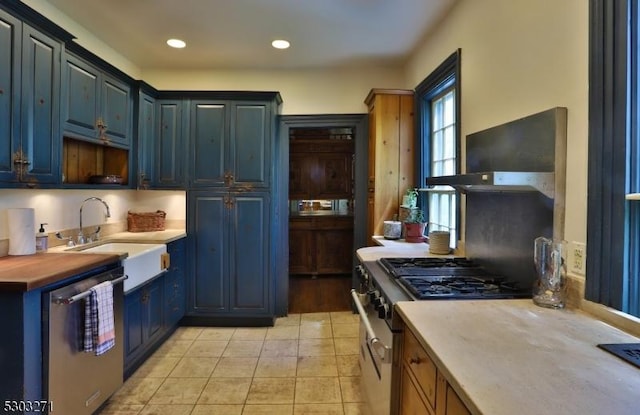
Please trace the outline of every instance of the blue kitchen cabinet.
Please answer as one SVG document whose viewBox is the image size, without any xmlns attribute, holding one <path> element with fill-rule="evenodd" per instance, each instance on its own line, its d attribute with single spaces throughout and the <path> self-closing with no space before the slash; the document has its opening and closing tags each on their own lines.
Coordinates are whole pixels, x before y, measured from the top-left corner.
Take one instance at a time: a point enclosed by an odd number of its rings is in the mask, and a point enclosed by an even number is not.
<svg viewBox="0 0 640 415">
<path fill-rule="evenodd" d="M 241 186 L 253 188 L 268 188 L 270 184 L 272 128 L 273 101 L 202 100 L 190 101 L 190 137 L 193 142 L 190 157 L 191 162 L 190 187 L 230 187 Z"/>
<path fill-rule="evenodd" d="M 185 248 L 185 239 L 181 239 L 167 244 L 167 251 L 170 256 L 170 267 L 164 277 L 164 293 L 165 297 L 164 318 L 164 325 L 170 330 L 176 326 L 185 314 L 185 267 L 186 263 Z"/>
<path fill-rule="evenodd" d="M 206 186 L 225 186 L 230 179 L 230 172 L 227 166 L 227 149 L 229 145 L 228 116 L 230 104 L 226 101 L 199 100 L 190 102 L 190 136 L 193 142 L 190 157 L 190 183 L 191 187 Z"/>
<path fill-rule="evenodd" d="M 133 102 L 131 88 L 129 84 L 114 77 L 92 64 L 79 57 L 66 52 L 64 61 L 62 90 L 63 94 L 63 123 L 65 135 L 101 144 L 113 145 L 117 147 L 130 148 L 133 132 Z"/>
<path fill-rule="evenodd" d="M 192 256 L 188 264 L 187 307 L 184 324 L 220 324 L 273 325 L 275 311 L 276 247 L 280 237 L 282 214 L 274 178 L 279 168 L 276 123 L 281 101 L 279 93 L 267 92 L 220 92 L 202 96 L 193 96 L 189 103 L 189 176 L 187 196 L 188 249 Z"/>
<path fill-rule="evenodd" d="M 137 189 L 146 189 L 151 188 L 152 184 L 155 158 L 156 120 L 156 100 L 152 95 L 141 90 L 138 93 L 137 112 L 137 131 L 138 135 L 137 152 Z"/>
<path fill-rule="evenodd" d="M 124 349 L 124 369 L 125 377 L 130 376 L 170 335 L 174 331 L 185 312 L 185 238 L 167 243 L 167 251 L 170 256 L 170 266 L 166 271 L 140 287 L 126 293 L 124 303 L 124 330 L 125 334 Z"/>
<path fill-rule="evenodd" d="M 271 195 L 267 192 L 258 191 L 250 192 L 211 191 L 200 190 L 189 192 L 188 200 L 189 218 L 189 250 L 193 255 L 186 322 L 229 324 L 240 322 L 251 324 L 273 324 L 272 288 L 273 282 L 270 255 L 271 242 L 270 223 Z"/>
<path fill-rule="evenodd" d="M 164 301 L 163 296 L 164 280 L 162 275 L 140 287 L 125 294 L 125 300 L 124 325 L 125 329 L 124 366 L 125 376 L 130 375 L 146 358 L 161 339 L 163 332 L 163 313 Z"/>
<path fill-rule="evenodd" d="M 159 189 L 184 189 L 186 180 L 185 177 L 185 162 L 184 157 L 186 153 L 186 139 L 187 135 L 184 131 L 188 125 L 183 119 L 185 110 L 184 108 L 186 104 L 182 99 L 159 99 L 157 102 L 157 115 L 158 119 L 157 128 L 157 134 L 158 138 L 155 144 L 156 160 L 154 167 L 154 174 L 153 187 Z"/>
<path fill-rule="evenodd" d="M 0 82 L 0 161 L 0 182 L 11 183 L 21 186 L 35 187 L 41 184 L 51 184 L 59 182 L 59 136 L 60 60 L 62 43 L 22 22 L 10 14 L 0 10 Z"/>
</svg>

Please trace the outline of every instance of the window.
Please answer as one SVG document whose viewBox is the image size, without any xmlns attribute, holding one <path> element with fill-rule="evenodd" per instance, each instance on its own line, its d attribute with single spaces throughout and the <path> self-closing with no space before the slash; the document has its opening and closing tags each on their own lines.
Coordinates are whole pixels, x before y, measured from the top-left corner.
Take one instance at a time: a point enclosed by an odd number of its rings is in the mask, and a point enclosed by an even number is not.
<svg viewBox="0 0 640 415">
<path fill-rule="evenodd" d="M 640 47 L 638 5 L 635 0 L 590 0 L 589 132 L 589 182 L 588 205 L 586 298 L 636 316 L 640 315 L 640 200 L 626 200 L 634 197 L 626 195 L 640 192 L 640 117 L 638 52 Z"/>
<path fill-rule="evenodd" d="M 417 136 L 420 159 L 418 177 L 452 175 L 459 173 L 460 169 L 459 155 L 460 139 L 459 116 L 460 86 L 460 49 L 448 58 L 416 88 L 416 98 L 419 127 Z M 451 234 L 450 246 L 454 248 L 458 237 L 459 209 L 458 197 L 452 187 L 446 186 L 436 186 L 425 191 L 426 195 L 421 197 L 421 202 L 427 206 L 428 218 L 430 225 L 429 230 L 449 230 Z"/>
</svg>

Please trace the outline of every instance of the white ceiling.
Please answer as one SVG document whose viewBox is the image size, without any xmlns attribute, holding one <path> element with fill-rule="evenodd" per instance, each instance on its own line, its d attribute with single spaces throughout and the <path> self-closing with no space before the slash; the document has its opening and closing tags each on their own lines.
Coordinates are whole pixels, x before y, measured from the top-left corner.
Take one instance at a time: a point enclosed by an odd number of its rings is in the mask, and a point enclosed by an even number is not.
<svg viewBox="0 0 640 415">
<path fill-rule="evenodd" d="M 368 65 L 397 65 L 402 63 L 457 0 L 48 0 L 48 2 L 142 69 L 291 69 L 341 67 Z M 283 51 L 274 49 L 269 45 L 274 38 L 285 38 L 291 42 L 291 48 Z M 168 48 L 165 43 L 172 36 L 187 41 L 187 48 L 179 50 Z"/>
</svg>

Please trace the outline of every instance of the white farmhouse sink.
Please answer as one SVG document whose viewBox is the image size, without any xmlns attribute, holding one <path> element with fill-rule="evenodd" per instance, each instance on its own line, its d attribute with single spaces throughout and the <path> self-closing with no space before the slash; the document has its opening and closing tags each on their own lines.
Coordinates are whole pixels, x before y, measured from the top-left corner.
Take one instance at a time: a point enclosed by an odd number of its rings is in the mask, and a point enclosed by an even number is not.
<svg viewBox="0 0 640 415">
<path fill-rule="evenodd" d="M 114 242 L 104 244 L 81 250 L 82 252 L 91 253 L 122 253 L 126 252 L 129 255 L 121 262 L 124 268 L 124 272 L 128 277 L 124 282 L 124 291 L 125 293 L 143 284 L 163 271 L 163 262 L 162 257 L 166 252 L 166 244 L 119 243 Z"/>
</svg>

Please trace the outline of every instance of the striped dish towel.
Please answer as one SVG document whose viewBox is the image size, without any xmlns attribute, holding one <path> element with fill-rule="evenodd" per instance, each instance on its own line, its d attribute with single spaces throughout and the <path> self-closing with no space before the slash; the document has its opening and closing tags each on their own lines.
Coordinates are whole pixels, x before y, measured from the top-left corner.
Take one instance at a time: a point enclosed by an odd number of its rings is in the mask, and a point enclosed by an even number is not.
<svg viewBox="0 0 640 415">
<path fill-rule="evenodd" d="M 86 298 L 85 303 L 84 348 L 84 352 L 93 352 L 97 355 L 103 354 L 115 346 L 115 332 L 113 302 L 113 288 L 110 281 L 106 281 L 91 288 L 91 294 Z"/>
</svg>

